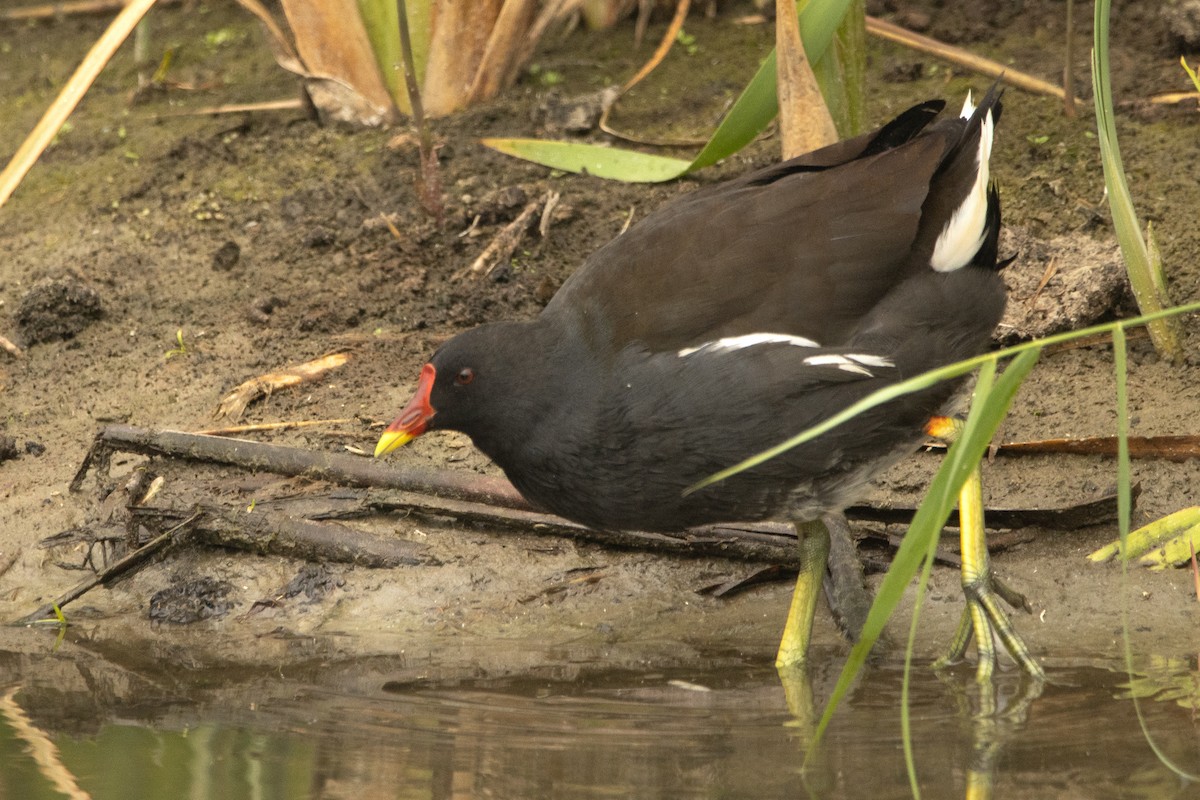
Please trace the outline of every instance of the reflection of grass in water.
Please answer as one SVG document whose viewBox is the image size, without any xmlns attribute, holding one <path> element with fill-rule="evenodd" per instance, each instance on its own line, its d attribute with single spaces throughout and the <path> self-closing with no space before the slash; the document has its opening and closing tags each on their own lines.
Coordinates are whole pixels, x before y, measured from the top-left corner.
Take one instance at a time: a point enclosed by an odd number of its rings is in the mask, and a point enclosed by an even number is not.
<svg viewBox="0 0 1200 800">
<path fill-rule="evenodd" d="M 1147 670 L 1135 672 L 1135 676 L 1127 683 L 1119 685 L 1125 691 L 1116 695 L 1117 699 L 1153 699 L 1159 701 L 1173 701 L 1181 707 L 1195 711 L 1200 711 L 1200 671 L 1190 661 L 1180 658 L 1151 657 L 1151 665 Z"/>
</svg>

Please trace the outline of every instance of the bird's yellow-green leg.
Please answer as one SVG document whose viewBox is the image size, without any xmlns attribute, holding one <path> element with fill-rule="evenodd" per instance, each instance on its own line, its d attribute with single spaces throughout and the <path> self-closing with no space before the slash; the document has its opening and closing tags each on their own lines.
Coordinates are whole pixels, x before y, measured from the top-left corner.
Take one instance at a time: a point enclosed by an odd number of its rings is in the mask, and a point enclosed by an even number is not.
<svg viewBox="0 0 1200 800">
<path fill-rule="evenodd" d="M 818 519 L 795 523 L 800 551 L 801 563 L 783 635 L 776 658 L 776 667 L 788 667 L 798 665 L 805 661 L 810 640 L 817 601 L 820 595 L 830 547 L 829 531 L 822 520 Z"/>
<path fill-rule="evenodd" d="M 1010 602 L 1014 600 L 1023 601 L 1019 594 L 1005 587 L 998 586 L 991 572 L 986 543 L 980 467 L 976 465 L 960 490 L 959 503 L 962 570 L 962 583 L 967 607 L 951 646 L 950 652 L 939 664 L 950 663 L 961 659 L 973 636 L 975 640 L 978 657 L 976 677 L 979 683 L 990 682 L 995 669 L 995 638 L 999 638 L 1002 645 L 1025 672 L 1035 679 L 1044 679 L 1044 672 L 1031 655 L 999 602 L 1000 595 Z M 930 433 L 948 441 L 954 441 L 962 425 L 958 421 L 941 418 L 936 425 L 931 422 Z"/>
</svg>

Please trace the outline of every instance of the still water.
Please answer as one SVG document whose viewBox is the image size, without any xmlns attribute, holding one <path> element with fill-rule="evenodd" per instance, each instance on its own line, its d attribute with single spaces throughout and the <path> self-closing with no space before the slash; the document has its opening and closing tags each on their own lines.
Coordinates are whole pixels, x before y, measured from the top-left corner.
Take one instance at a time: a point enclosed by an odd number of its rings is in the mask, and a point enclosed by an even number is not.
<svg viewBox="0 0 1200 800">
<path fill-rule="evenodd" d="M 53 653 L 39 659 L 0 650 L 0 799 L 84 798 L 231 800 L 319 798 L 899 798 L 912 796 L 902 751 L 900 663 L 886 662 L 870 667 L 839 711 L 819 748 L 812 748 L 812 710 L 827 697 L 841 664 L 836 656 L 816 654 L 811 685 L 782 684 L 774 670 L 752 663 L 705 668 L 608 672 L 599 667 L 558 676 L 456 677 L 452 681 L 389 677 L 394 665 L 385 660 L 254 672 L 175 668 L 161 674 L 73 657 L 62 671 Z M 980 717 L 969 668 L 939 675 L 917 664 L 910 693 L 912 740 L 922 798 L 1200 798 L 1200 785 L 1183 782 L 1155 758 L 1139 727 L 1122 664 L 1094 659 L 1065 666 L 1048 665 L 1049 682 L 1037 698 L 1026 698 L 1020 676 L 1000 675 L 994 715 Z M 1198 697 L 1195 661 L 1159 659 L 1138 686 L 1159 697 L 1141 702 L 1148 729 L 1167 756 L 1194 772 L 1200 767 L 1200 721 L 1185 705 Z"/>
</svg>

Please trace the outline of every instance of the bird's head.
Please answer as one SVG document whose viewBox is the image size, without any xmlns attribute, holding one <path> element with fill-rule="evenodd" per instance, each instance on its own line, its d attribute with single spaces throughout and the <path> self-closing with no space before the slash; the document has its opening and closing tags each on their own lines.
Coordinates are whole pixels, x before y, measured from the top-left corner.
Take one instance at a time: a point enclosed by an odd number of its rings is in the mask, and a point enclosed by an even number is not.
<svg viewBox="0 0 1200 800">
<path fill-rule="evenodd" d="M 494 429 L 514 425 L 513 407 L 519 403 L 523 387 L 522 344 L 523 339 L 514 323 L 495 323 L 477 328 L 454 337 L 439 348 L 421 371 L 416 391 L 410 402 L 382 434 L 373 453 L 377 457 L 400 447 L 429 430 L 446 429 L 463 431 L 477 441 Z"/>
</svg>

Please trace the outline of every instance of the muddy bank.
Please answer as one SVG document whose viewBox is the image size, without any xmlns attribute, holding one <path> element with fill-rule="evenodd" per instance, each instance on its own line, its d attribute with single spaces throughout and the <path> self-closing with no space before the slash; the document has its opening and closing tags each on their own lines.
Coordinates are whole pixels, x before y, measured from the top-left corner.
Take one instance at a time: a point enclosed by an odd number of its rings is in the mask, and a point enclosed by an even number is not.
<svg viewBox="0 0 1200 800">
<path fill-rule="evenodd" d="M 446 225 L 440 229 L 418 209 L 411 184 L 417 153 L 391 143 L 394 132 L 322 128 L 295 112 L 212 118 L 177 115 L 191 107 L 293 96 L 294 84 L 272 62 L 258 30 L 233 4 L 205 3 L 193 13 L 162 9 L 154 26 L 164 45 L 180 44 L 175 71 L 203 91 L 173 90 L 130 99 L 135 80 L 130 53 L 121 54 L 0 217 L 0 333 L 29 346 L 20 361 L 0 354 L 0 409 L 17 457 L 0 463 L 0 565 L 0 617 L 15 619 L 77 583 L 82 573 L 37 542 L 86 521 L 98 501 L 93 483 L 76 495 L 66 489 L 96 429 L 109 422 L 198 431 L 211 427 L 219 398 L 246 378 L 339 349 L 351 353 L 350 362 L 321 381 L 250 406 L 243 422 L 339 418 L 348 422 L 261 437 L 306 448 L 371 450 L 379 427 L 404 404 L 427 355 L 446 336 L 486 320 L 533 315 L 584 256 L 648 210 L 699 185 L 772 160 L 775 142 L 769 138 L 698 178 L 658 187 L 617 185 L 581 176 L 559 176 L 479 147 L 479 136 L 539 134 L 548 105 L 625 79 L 650 52 L 631 48 L 631 28 L 548 42 L 537 62 L 562 78 L 552 87 L 532 76 L 494 102 L 438 124 L 447 192 Z M 321 596 L 296 595 L 263 609 L 254 602 L 279 596 L 303 565 L 285 558 L 182 546 L 111 589 L 97 589 L 68 611 L 73 633 L 98 646 L 118 642 L 199 665 L 268 665 L 371 655 L 402 656 L 413 669 L 509 673 L 578 665 L 672 665 L 716 658 L 770 659 L 791 591 L 786 581 L 719 601 L 696 591 L 752 569 L 744 563 L 708 557 L 684 559 L 386 515 L 354 526 L 421 544 L 434 558 L 426 564 L 382 570 L 333 565 Z M 1089 567 L 1081 556 L 1116 534 L 1111 525 L 1070 533 L 1039 531 L 996 557 L 996 568 L 1030 598 L 1036 613 L 1017 625 L 1047 664 L 1114 652 L 1123 601 L 1140 651 L 1172 654 L 1186 647 L 1197 618 L 1188 575 Z M 1200 192 L 1191 165 L 1200 163 L 1195 107 L 1162 108 L 1141 102 L 1153 92 L 1184 89 L 1175 41 L 1151 11 L 1129 9 L 1116 22 L 1114 64 L 1123 149 L 1139 209 L 1154 225 L 1179 301 L 1195 300 L 1200 283 L 1200 234 L 1193 222 Z M 1071 236 L 1110 245 L 1102 178 L 1089 118 L 1066 119 L 1055 101 L 1010 91 L 993 161 L 1009 225 L 1037 242 Z M 693 55 L 678 53 L 619 109 L 622 128 L 703 135 L 772 44 L 769 29 L 736 24 L 737 9 L 687 23 L 699 46 Z M 1097 345 L 1046 356 L 1021 394 L 1002 435 L 1006 440 L 1113 434 L 1115 421 L 1110 353 Z M 0 29 L 0 38 L 29 54 L 0 70 L 0 152 L 11 152 L 103 24 L 87 18 Z M 930 7 L 931 32 L 1049 79 L 1059 73 L 1060 4 L 1027 2 L 1021 15 L 986 13 L 957 20 Z M 1101 458 L 1041 456 L 990 464 L 985 484 L 993 505 L 1051 507 L 1075 503 L 1115 483 L 1113 464 Z M 1130 382 L 1136 434 L 1192 433 L 1200 383 L 1196 362 L 1172 369 L 1136 341 Z M 873 123 L 927 97 L 957 98 L 988 83 L 889 44 L 871 42 Z M 530 239 L 491 280 L 454 280 L 519 206 L 504 199 L 513 186 L 529 197 L 554 187 L 565 208 L 546 239 Z M 1200 465 L 1139 461 L 1139 523 L 1194 503 Z M 60 286 L 100 315 L 63 338 L 21 321 L 20 310 L 37 286 Z M 187 626 L 151 622 L 151 599 L 166 588 L 204 578 L 226 587 L 208 602 L 226 612 Z M 958 573 L 937 568 L 918 651 L 938 653 L 959 615 Z M 400 456 L 408 462 L 487 474 L 492 470 L 464 437 L 451 434 L 419 439 Z M 225 471 L 215 501 L 238 509 L 289 487 L 281 479 Z M 922 454 L 893 471 L 877 492 L 884 501 L 914 502 L 937 460 Z M 845 648 L 827 617 L 819 618 L 818 645 L 833 654 Z M 114 464 L 114 479 L 142 467 L 142 458 L 121 457 Z M 39 634 L 15 632 L 14 646 L 43 647 Z"/>
</svg>

